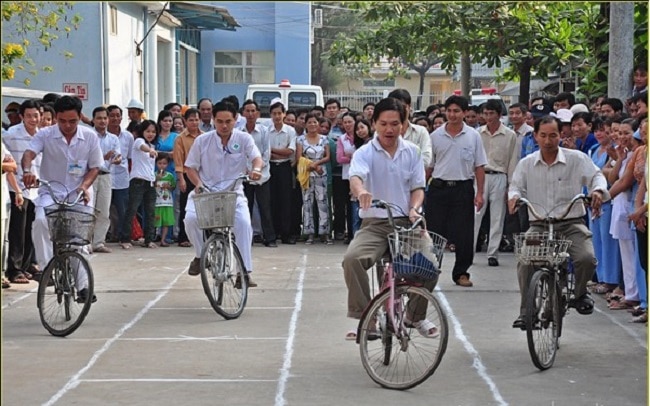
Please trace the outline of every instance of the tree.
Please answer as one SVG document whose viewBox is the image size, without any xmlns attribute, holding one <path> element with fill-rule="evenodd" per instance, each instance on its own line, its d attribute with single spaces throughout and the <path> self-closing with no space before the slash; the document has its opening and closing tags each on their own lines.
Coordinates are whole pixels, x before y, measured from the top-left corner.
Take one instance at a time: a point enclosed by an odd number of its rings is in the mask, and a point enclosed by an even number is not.
<svg viewBox="0 0 650 406">
<path fill-rule="evenodd" d="M 442 68 L 449 72 L 455 69 L 462 56 L 465 66 L 470 62 L 483 63 L 487 66 L 500 68 L 506 61 L 508 65 L 501 73 L 505 79 L 520 79 L 520 101 L 527 102 L 533 67 L 538 77 L 543 78 L 584 55 L 584 49 L 581 44 L 584 37 L 580 26 L 574 28 L 573 23 L 580 16 L 582 4 L 554 2 L 543 3 L 533 2 L 481 2 L 459 3 L 425 2 L 351 2 L 350 7 L 357 9 L 362 13 L 360 17 L 374 29 L 360 31 L 352 38 L 340 38 L 332 46 L 329 56 L 330 63 L 355 63 L 368 64 L 377 63 L 383 58 L 390 60 L 399 60 L 404 64 L 414 63 L 427 53 L 433 53 L 440 58 Z M 463 74 L 462 92 L 468 96 L 470 78 Z"/>
<path fill-rule="evenodd" d="M 54 69 L 50 66 L 43 66 L 37 67 L 30 57 L 30 50 L 41 48 L 46 52 L 52 47 L 52 43 L 57 40 L 64 34 L 67 38 L 72 31 L 77 29 L 82 19 L 79 15 L 69 15 L 73 8 L 73 2 L 64 2 L 2 1 L 2 34 L 3 42 L 1 50 L 2 60 L 2 80 L 11 80 L 15 78 L 17 71 L 25 72 L 24 84 L 29 87 L 30 81 L 28 75 L 37 75 L 39 71 L 50 72 Z M 63 55 L 67 58 L 72 58 L 73 54 L 67 51 L 63 51 Z"/>
</svg>

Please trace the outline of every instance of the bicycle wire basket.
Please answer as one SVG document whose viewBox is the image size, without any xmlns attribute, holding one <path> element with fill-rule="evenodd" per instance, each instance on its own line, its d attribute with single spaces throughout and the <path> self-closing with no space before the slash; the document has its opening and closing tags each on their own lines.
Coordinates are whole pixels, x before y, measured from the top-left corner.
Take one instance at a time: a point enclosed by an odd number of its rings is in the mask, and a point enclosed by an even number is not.
<svg viewBox="0 0 650 406">
<path fill-rule="evenodd" d="M 44 208 L 48 223 L 50 238 L 55 244 L 82 246 L 92 243 L 96 216 L 94 208 L 80 205 L 70 207 L 56 204 Z"/>
<path fill-rule="evenodd" d="M 412 230 L 405 230 L 396 232 L 389 235 L 389 243 L 392 259 L 394 274 L 398 277 L 409 279 L 415 279 L 432 280 L 437 278 L 440 273 L 440 269 L 447 240 L 438 234 L 419 228 Z"/>
<path fill-rule="evenodd" d="M 559 235 L 552 236 L 547 232 L 534 232 L 532 233 L 521 233 L 514 236 L 515 242 L 515 255 L 519 262 L 527 265 L 539 263 L 548 263 L 554 266 L 563 263 L 568 257 L 567 249 L 571 246 L 572 241 L 564 239 Z"/>
<path fill-rule="evenodd" d="M 237 193 L 229 191 L 223 191 L 219 192 L 214 192 L 195 194 L 193 198 L 194 200 L 199 228 L 204 230 L 217 228 L 230 227 L 234 226 Z"/>
</svg>

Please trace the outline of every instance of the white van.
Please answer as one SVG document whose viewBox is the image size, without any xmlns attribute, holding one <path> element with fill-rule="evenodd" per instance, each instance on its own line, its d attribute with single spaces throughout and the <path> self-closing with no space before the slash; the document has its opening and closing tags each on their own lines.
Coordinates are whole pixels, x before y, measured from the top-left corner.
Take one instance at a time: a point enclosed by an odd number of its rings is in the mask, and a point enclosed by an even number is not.
<svg viewBox="0 0 650 406">
<path fill-rule="evenodd" d="M 287 80 L 282 80 L 280 84 L 261 84 L 249 85 L 246 94 L 246 100 L 251 99 L 257 102 L 260 107 L 260 118 L 270 118 L 269 108 L 273 99 L 280 98 L 287 110 L 295 110 L 303 108 L 311 108 L 315 106 L 323 106 L 324 104 L 322 88 L 320 86 L 306 85 L 293 85 Z"/>
</svg>

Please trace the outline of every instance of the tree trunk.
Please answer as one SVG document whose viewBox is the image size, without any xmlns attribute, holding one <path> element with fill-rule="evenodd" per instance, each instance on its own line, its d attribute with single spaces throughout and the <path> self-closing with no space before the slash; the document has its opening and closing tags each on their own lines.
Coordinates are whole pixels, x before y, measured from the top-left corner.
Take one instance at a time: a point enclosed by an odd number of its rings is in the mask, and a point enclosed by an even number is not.
<svg viewBox="0 0 650 406">
<path fill-rule="evenodd" d="M 634 4 L 630 2 L 611 2 L 610 7 L 609 61 L 608 88 L 608 97 L 613 98 L 617 98 L 624 101 L 631 95 L 634 51 L 634 41 L 633 37 L 634 29 Z"/>
<path fill-rule="evenodd" d="M 466 97 L 471 101 L 471 62 L 469 53 L 464 49 L 461 56 L 461 89 L 462 95 Z"/>
<path fill-rule="evenodd" d="M 422 96 L 424 92 L 424 85 L 426 72 L 428 69 L 418 70 L 419 76 L 419 89 L 415 109 L 417 110 L 421 110 Z"/>
<path fill-rule="evenodd" d="M 519 72 L 520 80 L 519 103 L 523 103 L 528 105 L 530 97 L 531 68 L 531 62 L 530 58 L 524 58 L 521 63 Z"/>
</svg>

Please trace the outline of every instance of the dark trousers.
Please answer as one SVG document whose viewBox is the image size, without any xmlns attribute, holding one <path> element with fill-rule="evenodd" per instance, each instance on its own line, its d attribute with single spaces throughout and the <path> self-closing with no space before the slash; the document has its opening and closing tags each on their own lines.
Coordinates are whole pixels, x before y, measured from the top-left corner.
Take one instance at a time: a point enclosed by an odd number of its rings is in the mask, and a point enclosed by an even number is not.
<svg viewBox="0 0 650 406">
<path fill-rule="evenodd" d="M 333 203 L 334 207 L 333 214 L 333 227 L 335 236 L 344 234 L 346 230 L 347 219 L 347 215 L 350 210 L 350 195 L 349 180 L 344 180 L 340 174 L 338 175 L 332 175 Z"/>
<path fill-rule="evenodd" d="M 303 199 L 302 188 L 299 182 L 296 177 L 297 175 L 297 169 L 294 165 L 292 172 L 292 191 L 291 222 L 290 233 L 294 236 L 299 237 L 302 233 L 302 221 Z"/>
<path fill-rule="evenodd" d="M 130 181 L 129 194 L 129 202 L 122 229 L 123 233 L 120 238 L 121 242 L 131 242 L 132 222 L 140 205 L 144 207 L 143 228 L 145 244 L 152 242 L 155 236 L 155 213 L 156 191 L 151 182 L 146 180 L 135 178 Z"/>
<path fill-rule="evenodd" d="M 15 204 L 11 204 L 10 218 L 8 232 L 8 237 L 9 243 L 7 261 L 7 277 L 11 278 L 19 272 L 29 271 L 30 266 L 36 262 L 32 237 L 32 226 L 35 216 L 35 205 L 28 199 L 24 199 L 23 205 L 19 208 Z M 10 196 L 11 202 L 15 202 L 15 192 L 9 192 Z"/>
<path fill-rule="evenodd" d="M 178 244 L 190 241 L 189 240 L 185 231 L 185 226 L 184 221 L 186 213 L 186 207 L 188 199 L 189 193 L 196 187 L 190 180 L 188 176 L 184 172 L 183 175 L 187 186 L 185 192 L 180 192 L 179 205 L 179 215 L 178 224 L 179 228 L 178 239 Z"/>
<path fill-rule="evenodd" d="M 452 278 L 455 282 L 463 275 L 470 276 L 467 271 L 473 262 L 474 250 L 473 242 L 475 210 L 474 203 L 474 192 L 473 181 L 469 180 L 458 183 L 454 186 L 446 186 L 436 187 L 431 183 L 426 195 L 426 203 L 427 211 L 425 215 L 428 229 L 445 237 L 454 243 L 456 247 L 456 259 L 452 273 Z"/>
<path fill-rule="evenodd" d="M 122 235 L 122 227 L 128 206 L 129 196 L 129 189 L 128 188 L 124 189 L 112 189 L 111 200 L 111 204 L 115 209 L 117 217 L 114 222 L 113 219 L 111 222 L 113 226 L 112 228 L 111 237 L 118 240 Z"/>
<path fill-rule="evenodd" d="M 292 189 L 292 180 L 291 163 L 287 161 L 279 163 L 270 162 L 270 169 L 271 177 L 270 181 L 271 197 L 271 209 L 275 233 L 276 237 L 280 237 L 283 241 L 290 238 L 291 234 L 290 230 L 291 226 L 291 211 Z"/>
<path fill-rule="evenodd" d="M 270 242 L 275 241 L 276 238 L 271 215 L 271 205 L 270 182 L 268 181 L 260 185 L 253 185 L 248 183 L 244 184 L 244 190 L 248 203 L 249 211 L 252 218 L 255 199 L 257 201 L 263 235 L 264 242 Z"/>
</svg>

